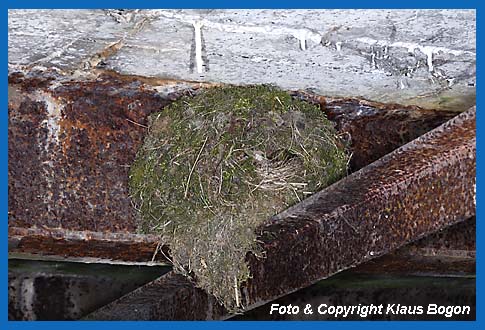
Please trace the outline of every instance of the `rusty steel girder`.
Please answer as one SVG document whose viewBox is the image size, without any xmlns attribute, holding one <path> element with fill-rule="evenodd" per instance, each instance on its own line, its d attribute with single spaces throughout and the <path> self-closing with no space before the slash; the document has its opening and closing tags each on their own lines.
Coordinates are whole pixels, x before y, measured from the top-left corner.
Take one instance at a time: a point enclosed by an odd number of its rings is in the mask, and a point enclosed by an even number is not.
<svg viewBox="0 0 485 330">
<path fill-rule="evenodd" d="M 405 145 L 282 213 L 273 217 L 258 229 L 265 258 L 259 258 L 248 252 L 247 259 L 250 266 L 252 277 L 241 289 L 241 296 L 247 310 L 307 286 L 341 271 L 378 257 L 437 230 L 475 216 L 476 152 L 475 108 L 472 108 L 433 130 Z M 179 275 L 169 273 L 89 315 L 86 319 L 141 319 L 145 320 L 176 319 L 222 319 L 230 316 L 214 299 Z"/>
<path fill-rule="evenodd" d="M 472 108 L 433 130 L 427 133 L 291 208 L 274 217 L 259 229 L 266 257 L 262 260 L 248 254 L 252 277 L 242 292 L 247 305 L 260 304 L 313 283 L 342 270 L 374 258 L 444 227 L 469 218 L 475 215 L 476 155 L 476 141 L 475 108 Z"/>
<path fill-rule="evenodd" d="M 336 125 L 340 133 L 348 137 L 352 150 L 351 169 L 357 172 L 290 209 L 268 220 L 258 231 L 267 257 L 261 260 L 248 253 L 247 257 L 253 277 L 241 290 L 241 298 L 248 309 L 308 285 L 342 270 L 372 259 L 437 230 L 475 215 L 475 110 L 471 109 L 431 132 L 389 154 L 393 150 L 452 117 L 453 113 L 369 102 L 364 100 L 323 98 L 299 92 L 294 95 L 318 103 Z M 157 236 L 136 234 L 136 219 L 127 190 L 128 170 L 145 133 L 148 116 L 178 97 L 182 93 L 163 94 L 155 90 L 163 81 L 105 73 L 92 80 L 70 81 L 52 74 L 12 74 L 9 78 L 9 252 L 15 256 L 51 256 L 70 260 L 140 264 L 163 263 L 169 247 L 163 247 L 165 253 L 154 254 L 159 244 Z M 168 274 L 89 316 L 93 319 L 214 319 L 229 317 L 227 312 L 209 295 L 178 275 Z M 129 312 L 136 301 L 142 302 L 144 314 Z M 190 93 L 200 84 L 187 83 Z"/>
<path fill-rule="evenodd" d="M 128 192 L 128 171 L 146 131 L 147 117 L 180 96 L 184 91 L 161 93 L 154 87 L 173 86 L 176 82 L 104 72 L 94 79 L 73 81 L 46 71 L 46 73 L 13 73 L 9 77 L 9 251 L 13 257 L 50 257 L 75 261 L 126 263 L 136 264 L 165 263 L 164 253 L 153 254 L 159 242 L 157 236 L 136 234 L 137 222 Z M 324 98 L 298 92 L 294 95 L 317 103 L 335 123 L 339 132 L 350 140 L 353 154 L 351 165 L 353 170 L 359 169 L 452 117 L 455 113 L 424 110 L 420 108 L 370 102 L 364 100 Z M 208 84 L 183 82 L 188 93 Z"/>
</svg>

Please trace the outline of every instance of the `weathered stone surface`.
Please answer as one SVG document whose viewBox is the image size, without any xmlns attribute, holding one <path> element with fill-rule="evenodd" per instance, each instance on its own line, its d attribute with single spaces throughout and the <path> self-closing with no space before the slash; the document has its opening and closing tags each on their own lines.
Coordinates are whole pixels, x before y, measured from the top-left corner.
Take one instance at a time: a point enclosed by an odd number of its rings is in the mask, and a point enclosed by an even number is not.
<svg viewBox="0 0 485 330">
<path fill-rule="evenodd" d="M 9 66 L 10 70 L 20 66 L 38 66 L 53 67 L 65 70 L 72 70 L 81 68 L 88 59 L 96 53 L 100 52 L 106 47 L 124 37 L 133 26 L 134 22 L 120 24 L 106 16 L 105 12 L 98 10 L 85 11 L 75 10 L 9 10 Z"/>
<path fill-rule="evenodd" d="M 309 89 L 321 95 L 348 97 L 362 97 L 376 101 L 418 105 L 436 108 L 464 109 L 474 104 L 475 94 L 476 48 L 475 11 L 471 10 L 151 10 L 119 11 L 84 10 L 10 10 L 9 15 L 9 71 L 28 66 L 38 65 L 68 70 L 99 68 L 109 68 L 126 74 L 239 84 L 260 83 L 273 83 L 284 89 Z"/>
</svg>

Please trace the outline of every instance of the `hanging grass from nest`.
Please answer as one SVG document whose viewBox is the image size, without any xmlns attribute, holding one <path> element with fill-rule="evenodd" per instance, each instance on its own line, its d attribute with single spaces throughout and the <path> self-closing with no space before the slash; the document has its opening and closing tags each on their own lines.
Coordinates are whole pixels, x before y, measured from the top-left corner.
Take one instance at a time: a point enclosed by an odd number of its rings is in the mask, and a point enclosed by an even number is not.
<svg viewBox="0 0 485 330">
<path fill-rule="evenodd" d="M 348 157 L 332 125 L 318 107 L 302 101 L 292 99 L 289 94 L 271 86 L 213 88 L 203 91 L 193 98 L 184 97 L 150 117 L 149 131 L 130 171 L 130 190 L 136 206 L 140 212 L 140 229 L 141 233 L 160 234 L 163 244 L 169 244 L 175 270 L 194 279 L 196 284 L 214 295 L 231 311 L 242 307 L 239 294 L 240 285 L 251 276 L 245 260 L 246 252 L 263 253 L 257 243 L 255 229 L 267 219 L 339 179 L 345 174 Z"/>
</svg>

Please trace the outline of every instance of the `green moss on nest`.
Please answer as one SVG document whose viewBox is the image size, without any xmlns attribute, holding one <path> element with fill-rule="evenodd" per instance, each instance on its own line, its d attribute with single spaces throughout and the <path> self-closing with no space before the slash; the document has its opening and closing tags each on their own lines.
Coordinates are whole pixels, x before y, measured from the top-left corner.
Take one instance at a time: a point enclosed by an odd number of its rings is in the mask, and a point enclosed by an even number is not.
<svg viewBox="0 0 485 330">
<path fill-rule="evenodd" d="M 332 125 L 317 106 L 293 99 L 288 93 L 269 86 L 212 88 L 201 92 L 192 98 L 186 96 L 150 117 L 149 131 L 130 171 L 130 187 L 132 196 L 140 213 L 140 232 L 160 235 L 163 242 L 170 245 L 175 270 L 195 279 L 197 285 L 215 295 L 230 310 L 241 307 L 239 296 L 239 285 L 251 276 L 244 257 L 248 251 L 261 255 L 256 239 L 255 229 L 270 216 L 282 211 L 313 193 L 336 181 L 345 174 L 348 157 Z"/>
</svg>

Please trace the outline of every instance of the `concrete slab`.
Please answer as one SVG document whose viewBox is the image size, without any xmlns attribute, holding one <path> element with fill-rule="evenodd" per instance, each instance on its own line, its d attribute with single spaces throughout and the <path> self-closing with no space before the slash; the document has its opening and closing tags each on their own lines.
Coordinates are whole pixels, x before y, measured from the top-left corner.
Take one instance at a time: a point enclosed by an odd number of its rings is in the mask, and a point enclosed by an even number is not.
<svg viewBox="0 0 485 330">
<path fill-rule="evenodd" d="M 445 109 L 463 109 L 473 105 L 475 97 L 476 47 L 475 11 L 471 10 L 125 10 L 46 10 L 10 10 L 9 15 L 9 72 L 36 65 L 64 70 L 88 69 L 92 66 L 111 69 L 124 74 L 235 84 L 272 83 L 286 89 L 307 89 L 322 95 L 345 97 L 359 97 L 382 102 L 393 102 Z M 90 61 L 99 55 L 99 61 Z"/>
</svg>

